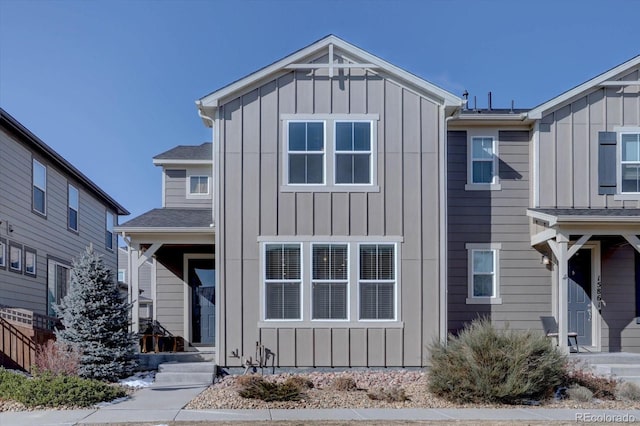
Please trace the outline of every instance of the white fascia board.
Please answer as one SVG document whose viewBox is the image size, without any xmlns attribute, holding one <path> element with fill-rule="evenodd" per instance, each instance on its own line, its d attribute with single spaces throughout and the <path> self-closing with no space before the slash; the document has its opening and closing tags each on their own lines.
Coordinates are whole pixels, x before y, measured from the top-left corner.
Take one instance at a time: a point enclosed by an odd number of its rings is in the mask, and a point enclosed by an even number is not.
<svg viewBox="0 0 640 426">
<path fill-rule="evenodd" d="M 212 165 L 212 160 L 186 160 L 164 159 L 154 159 L 152 164 L 156 165 Z"/>
<path fill-rule="evenodd" d="M 331 35 L 298 51 L 254 73 L 204 97 L 195 102 L 202 108 L 211 107 L 217 107 L 220 99 L 225 98 L 274 74 L 286 70 L 287 66 L 295 63 L 325 48 L 332 44 L 347 53 L 356 57 L 359 61 L 377 66 L 382 70 L 418 88 L 436 98 L 445 106 L 462 106 L 462 99 L 445 90 L 438 87 L 363 50 L 335 36 Z"/>
<path fill-rule="evenodd" d="M 569 103 L 587 91 L 597 87 L 603 83 L 617 76 L 627 70 L 639 64 L 640 64 L 640 55 L 639 55 L 591 79 L 536 107 L 527 113 L 530 119 L 541 119 L 544 113 L 550 110 L 550 109 L 560 107 L 561 105 Z"/>
<path fill-rule="evenodd" d="M 583 216 L 563 215 L 565 216 L 557 216 L 557 223 L 580 223 L 582 224 L 590 222 L 601 224 L 602 223 L 636 223 L 640 220 L 639 216 Z"/>
</svg>

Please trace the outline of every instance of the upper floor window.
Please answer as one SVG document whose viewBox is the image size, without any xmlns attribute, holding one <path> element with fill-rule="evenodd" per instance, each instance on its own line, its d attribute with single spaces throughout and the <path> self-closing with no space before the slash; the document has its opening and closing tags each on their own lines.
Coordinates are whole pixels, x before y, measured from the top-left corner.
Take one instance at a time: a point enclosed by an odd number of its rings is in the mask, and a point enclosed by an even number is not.
<svg viewBox="0 0 640 426">
<path fill-rule="evenodd" d="M 640 132 L 636 133 L 620 133 L 621 146 L 620 165 L 620 189 L 621 193 L 640 193 Z"/>
<path fill-rule="evenodd" d="M 193 175 L 189 177 L 189 195 L 209 195 L 209 177 L 202 175 Z"/>
<path fill-rule="evenodd" d="M 395 310 L 396 302 L 395 244 L 360 244 L 359 289 L 359 320 L 394 320 L 396 316 Z"/>
<path fill-rule="evenodd" d="M 499 296 L 499 275 L 498 270 L 499 260 L 499 250 L 501 246 L 499 243 L 483 244 L 478 244 L 472 243 L 466 245 L 468 252 L 468 294 L 467 303 L 472 304 L 480 304 L 484 303 L 493 304 L 498 304 L 502 302 Z"/>
<path fill-rule="evenodd" d="M 500 189 L 498 174 L 499 167 L 498 158 L 498 144 L 497 137 L 490 135 L 472 135 L 468 141 L 467 152 L 468 161 L 467 164 L 467 181 L 466 190 L 496 190 Z"/>
<path fill-rule="evenodd" d="M 78 232 L 78 223 L 79 201 L 79 190 L 69 183 L 68 188 L 68 229 Z"/>
<path fill-rule="evenodd" d="M 335 124 L 335 184 L 371 184 L 372 180 L 372 154 L 371 149 L 372 145 L 371 141 L 372 133 L 371 129 L 372 125 L 372 121 L 356 122 L 345 122 L 337 121 Z"/>
<path fill-rule="evenodd" d="M 288 163 L 288 184 L 324 184 L 324 165 L 325 135 L 324 122 L 312 121 L 305 122 L 291 121 L 288 124 L 287 141 Z"/>
<path fill-rule="evenodd" d="M 379 191 L 377 184 L 377 132 L 374 123 L 380 117 L 376 114 L 282 114 L 284 135 L 283 147 L 284 159 L 282 191 L 348 192 L 368 192 Z"/>
<path fill-rule="evenodd" d="M 302 293 L 301 284 L 302 277 L 301 252 L 300 244 L 265 244 L 265 267 L 264 272 L 265 294 L 265 320 L 298 320 L 302 319 L 301 306 L 301 297 Z"/>
<path fill-rule="evenodd" d="M 105 235 L 105 247 L 110 250 L 113 250 L 114 217 L 113 213 L 108 211 L 106 212 Z"/>
<path fill-rule="evenodd" d="M 32 176 L 32 207 L 34 211 L 46 216 L 46 189 L 47 171 L 44 165 L 35 159 L 33 159 Z"/>
</svg>

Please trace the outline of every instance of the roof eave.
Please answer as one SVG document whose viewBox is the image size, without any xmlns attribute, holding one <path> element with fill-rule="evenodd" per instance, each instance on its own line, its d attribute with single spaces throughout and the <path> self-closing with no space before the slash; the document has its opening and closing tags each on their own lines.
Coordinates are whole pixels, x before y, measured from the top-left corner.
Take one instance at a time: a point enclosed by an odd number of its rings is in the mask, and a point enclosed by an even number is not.
<svg viewBox="0 0 640 426">
<path fill-rule="evenodd" d="M 138 234 L 143 233 L 155 234 L 160 233 L 208 233 L 215 234 L 215 227 L 209 226 L 211 227 L 136 227 L 118 226 L 114 228 L 115 232 L 134 233 Z"/>
<path fill-rule="evenodd" d="M 541 119 L 549 110 L 557 108 L 566 104 L 570 103 L 584 93 L 610 79 L 615 77 L 626 70 L 640 64 L 640 54 L 633 58 L 577 86 L 542 104 L 532 109 L 528 114 L 531 119 Z"/>
<path fill-rule="evenodd" d="M 212 160 L 197 160 L 175 159 L 153 159 L 153 164 L 157 166 L 162 165 L 211 165 L 213 164 Z"/>
<path fill-rule="evenodd" d="M 217 108 L 223 99 L 243 90 L 243 89 L 269 77 L 283 71 L 286 66 L 312 55 L 331 44 L 346 52 L 356 56 L 365 63 L 375 64 L 384 71 L 399 79 L 404 81 L 436 99 L 446 107 L 451 106 L 458 107 L 462 105 L 462 99 L 449 92 L 434 85 L 412 74 L 333 35 L 330 35 L 272 64 L 210 94 L 200 99 L 196 103 L 201 112 L 208 116 L 212 116 L 211 112 Z"/>
</svg>

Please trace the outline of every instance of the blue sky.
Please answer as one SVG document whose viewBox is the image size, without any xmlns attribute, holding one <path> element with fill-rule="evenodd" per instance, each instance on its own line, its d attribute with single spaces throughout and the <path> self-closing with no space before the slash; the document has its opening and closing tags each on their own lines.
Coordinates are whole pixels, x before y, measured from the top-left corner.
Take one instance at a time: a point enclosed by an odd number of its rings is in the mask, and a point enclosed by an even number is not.
<svg viewBox="0 0 640 426">
<path fill-rule="evenodd" d="M 179 144 L 200 144 L 212 137 L 199 118 L 193 101 L 223 86 L 331 33 L 458 95 L 466 89 L 484 108 L 488 91 L 492 91 L 494 107 L 509 107 L 513 98 L 517 107 L 532 107 L 640 53 L 638 30 L 640 0 L 587 1 L 402 1 L 319 1 L 292 0 L 286 1 L 116 1 L 34 1 L 0 0 L 0 105 L 132 212 L 130 218 L 161 205 L 160 170 L 152 165 L 151 157 Z"/>
</svg>

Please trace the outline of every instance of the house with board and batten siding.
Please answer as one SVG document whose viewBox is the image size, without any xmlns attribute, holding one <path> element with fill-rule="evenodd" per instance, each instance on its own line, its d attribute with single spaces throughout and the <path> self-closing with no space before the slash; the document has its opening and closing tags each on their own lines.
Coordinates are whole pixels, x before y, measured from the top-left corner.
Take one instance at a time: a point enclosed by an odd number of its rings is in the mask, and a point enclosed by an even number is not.
<svg viewBox="0 0 640 426">
<path fill-rule="evenodd" d="M 423 366 L 429 363 L 428 344 L 458 331 L 475 318 L 486 317 L 499 326 L 546 331 L 540 319 L 551 316 L 558 323 L 559 345 L 568 352 L 567 332 L 578 331 L 580 350 L 640 352 L 637 250 L 639 246 L 640 155 L 638 57 L 534 109 L 470 109 L 464 100 L 339 38 L 330 35 L 197 101 L 198 114 L 213 133 L 210 156 L 199 157 L 196 147 L 182 147 L 163 159 L 163 206 L 119 227 L 129 242 L 133 266 L 154 255 L 158 268 L 153 305 L 160 323 L 185 339 L 185 350 L 215 350 L 218 366 L 240 367 L 262 347 L 277 367 L 360 367 Z M 189 206 L 188 191 L 204 184 L 192 168 L 206 165 L 209 175 L 202 205 Z M 178 203 L 169 207 L 172 190 Z"/>
<path fill-rule="evenodd" d="M 65 296 L 69 288 L 69 273 L 73 259 L 78 256 L 90 245 L 101 255 L 106 267 L 115 273 L 118 267 L 117 248 L 117 238 L 114 231 L 119 215 L 126 215 L 130 213 L 81 172 L 4 110 L 0 108 L 0 306 L 0 318 L 15 319 L 16 311 L 25 317 L 40 316 L 55 316 L 54 306 Z"/>
</svg>

